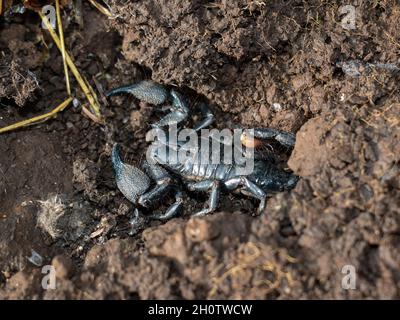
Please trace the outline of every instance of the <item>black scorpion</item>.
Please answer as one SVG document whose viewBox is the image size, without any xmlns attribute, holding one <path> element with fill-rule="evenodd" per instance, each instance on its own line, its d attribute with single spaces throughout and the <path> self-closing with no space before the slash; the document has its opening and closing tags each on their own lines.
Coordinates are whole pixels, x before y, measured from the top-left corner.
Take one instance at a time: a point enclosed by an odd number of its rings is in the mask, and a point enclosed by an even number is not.
<svg viewBox="0 0 400 320">
<path fill-rule="evenodd" d="M 182 146 L 182 142 L 172 143 L 168 140 L 164 141 L 166 148 L 154 148 L 150 153 L 150 158 L 143 162 L 142 169 L 122 162 L 118 150 L 118 146 L 114 145 L 112 152 L 112 162 L 116 177 L 117 186 L 124 196 L 133 203 L 147 208 L 153 206 L 172 190 L 175 192 L 175 202 L 163 213 L 152 214 L 152 218 L 162 220 L 169 219 L 177 215 L 183 204 L 181 183 L 191 191 L 203 192 L 210 191 L 209 204 L 202 210 L 194 214 L 194 216 L 203 216 L 212 212 L 218 207 L 219 196 L 221 191 L 235 191 L 255 198 L 260 201 L 258 214 L 264 211 L 267 194 L 291 189 L 297 184 L 298 176 L 280 169 L 270 158 L 256 156 L 254 160 L 254 168 L 250 174 L 239 174 L 243 164 L 238 162 L 228 163 L 223 162 L 216 164 L 197 161 L 202 156 L 200 151 L 187 158 L 182 162 L 170 163 L 168 155 L 173 151 L 179 150 Z M 158 128 L 174 125 L 180 125 L 190 118 L 191 112 L 185 99 L 175 90 L 170 91 L 163 86 L 151 81 L 142 81 L 135 84 L 114 89 L 107 93 L 107 97 L 119 93 L 130 93 L 138 99 L 153 105 L 160 105 L 170 101 L 170 112 L 159 121 L 151 126 Z M 274 139 L 281 144 L 287 147 L 293 147 L 296 139 L 293 134 L 269 128 L 256 128 L 251 131 L 247 129 L 244 134 L 251 132 L 254 139 Z M 214 120 L 214 116 L 207 105 L 203 103 L 199 108 L 204 117 L 192 128 L 197 131 L 208 127 Z"/>
</svg>

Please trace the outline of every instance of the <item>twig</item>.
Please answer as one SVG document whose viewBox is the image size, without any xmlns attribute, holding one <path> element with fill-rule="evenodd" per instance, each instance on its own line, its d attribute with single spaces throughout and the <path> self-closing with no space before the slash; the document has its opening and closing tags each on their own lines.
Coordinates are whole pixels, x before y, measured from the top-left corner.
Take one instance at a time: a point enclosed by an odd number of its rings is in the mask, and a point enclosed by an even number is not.
<svg viewBox="0 0 400 320">
<path fill-rule="evenodd" d="M 61 13 L 59 1 L 61 0 L 56 0 L 56 9 L 57 21 L 59 33 L 61 47 L 61 51 L 63 60 L 64 69 L 66 85 L 67 92 L 70 97 L 71 95 L 71 91 L 67 64 L 65 54 L 65 45 L 63 29 L 61 17 Z"/>
<path fill-rule="evenodd" d="M 23 127 L 35 124 L 39 122 L 45 121 L 54 116 L 58 113 L 65 109 L 71 102 L 73 97 L 69 97 L 63 102 L 61 104 L 51 111 L 42 115 L 36 116 L 26 120 L 21 121 L 3 128 L 0 128 L 0 133 L 2 133 L 13 130 Z"/>
<path fill-rule="evenodd" d="M 94 122 L 100 124 L 104 125 L 104 121 L 100 118 L 95 115 L 91 112 L 84 106 L 82 106 L 82 114 L 86 115 L 89 118 Z"/>
<path fill-rule="evenodd" d="M 114 17 L 114 15 L 105 7 L 99 4 L 97 1 L 93 0 L 89 0 L 90 3 L 97 9 L 102 13 L 109 17 Z"/>
<path fill-rule="evenodd" d="M 100 109 L 98 101 L 96 95 L 91 87 L 77 69 L 67 51 L 65 51 L 65 55 L 66 61 L 70 69 L 78 82 L 97 117 L 101 117 Z M 51 36 L 59 49 L 61 50 L 61 44 L 59 38 L 52 28 L 51 25 L 46 16 L 44 16 L 39 10 L 38 12 L 43 22 L 46 26 Z"/>
</svg>

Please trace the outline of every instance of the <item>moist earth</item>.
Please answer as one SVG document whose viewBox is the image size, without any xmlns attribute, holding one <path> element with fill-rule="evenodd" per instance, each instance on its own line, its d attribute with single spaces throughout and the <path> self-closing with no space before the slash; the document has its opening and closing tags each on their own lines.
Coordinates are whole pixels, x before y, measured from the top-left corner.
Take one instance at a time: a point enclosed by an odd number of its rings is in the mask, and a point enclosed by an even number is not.
<svg viewBox="0 0 400 320">
<path fill-rule="evenodd" d="M 343 25 L 349 14 L 343 7 L 349 3 L 340 1 L 268 1 L 142 0 L 130 2 L 111 0 L 110 5 L 115 18 L 109 19 L 85 2 L 81 10 L 81 21 L 72 2 L 63 7 L 63 18 L 66 46 L 77 66 L 103 99 L 102 91 L 144 79 L 151 79 L 183 92 L 194 109 L 200 100 L 207 102 L 216 115 L 216 127 L 269 127 L 296 133 L 296 144 L 293 151 L 275 150 L 290 155 L 286 165 L 301 178 L 294 190 L 270 196 L 264 215 L 255 217 L 257 203 L 244 197 L 224 195 L 217 213 L 201 218 L 193 218 L 189 215 L 204 206 L 207 196 L 190 194 L 186 197 L 183 215 L 164 223 L 144 219 L 141 228 L 131 237 L 129 223 L 134 207 L 117 190 L 110 161 L 111 147 L 116 142 L 122 146 L 124 162 L 138 163 L 143 159 L 147 145 L 145 135 L 150 125 L 163 114 L 154 107 L 124 95 L 102 102 L 103 125 L 96 123 L 82 114 L 80 105 L 70 107 L 53 119 L 41 124 L 0 135 L 0 299 L 223 299 L 400 298 L 400 171 L 399 167 L 400 59 L 400 5 L 395 0 L 355 2 L 354 29 Z M 0 17 L 0 127 L 49 111 L 67 98 L 61 56 L 34 11 Z M 43 290 L 41 264 L 56 267 L 56 290 Z M 73 79 L 73 94 L 85 106 L 85 99 Z M 41 256 L 42 261 L 32 260 L 32 250 Z"/>
</svg>

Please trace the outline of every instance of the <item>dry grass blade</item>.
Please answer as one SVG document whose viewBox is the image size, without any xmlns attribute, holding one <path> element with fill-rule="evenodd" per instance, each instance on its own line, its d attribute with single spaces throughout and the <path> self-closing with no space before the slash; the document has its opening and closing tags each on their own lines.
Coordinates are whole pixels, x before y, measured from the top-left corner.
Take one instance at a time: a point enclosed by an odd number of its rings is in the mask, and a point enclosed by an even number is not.
<svg viewBox="0 0 400 320">
<path fill-rule="evenodd" d="M 70 96 L 68 99 L 67 99 L 54 109 L 51 111 L 45 114 L 21 121 L 16 123 L 0 129 L 0 133 L 2 133 L 14 130 L 23 127 L 35 124 L 39 122 L 45 121 L 54 116 L 63 110 L 71 103 L 72 99 Z"/>
<path fill-rule="evenodd" d="M 109 17 L 114 17 L 114 16 L 110 11 L 110 10 L 103 6 L 98 3 L 97 1 L 93 0 L 89 0 L 90 3 L 97 9 L 102 13 Z"/>
<path fill-rule="evenodd" d="M 65 77 L 66 85 L 67 92 L 70 97 L 71 95 L 71 91 L 67 64 L 65 54 L 65 45 L 63 29 L 61 17 L 60 2 L 60 0 L 56 0 L 56 11 L 59 34 L 61 46 L 61 50 L 63 61 Z"/>
<path fill-rule="evenodd" d="M 399 47 L 400 47 L 400 43 L 396 41 L 395 37 L 389 33 L 385 31 L 384 34 L 389 38 L 390 42 Z"/>
<path fill-rule="evenodd" d="M 67 51 L 65 51 L 65 55 L 66 61 L 71 71 L 74 75 L 81 88 L 94 112 L 97 117 L 101 117 L 100 108 L 96 95 L 93 90 L 82 75 L 81 75 L 76 67 Z M 46 26 L 50 34 L 60 51 L 61 51 L 61 44 L 60 40 L 58 36 L 52 28 L 51 25 L 46 16 L 44 16 L 39 10 L 38 12 L 43 22 Z"/>
<path fill-rule="evenodd" d="M 13 0 L 0 0 L 0 17 L 3 14 L 12 6 Z"/>
<path fill-rule="evenodd" d="M 94 122 L 100 124 L 104 125 L 104 121 L 103 119 L 98 117 L 91 112 L 84 106 L 82 106 L 82 114 L 86 116 Z"/>
</svg>

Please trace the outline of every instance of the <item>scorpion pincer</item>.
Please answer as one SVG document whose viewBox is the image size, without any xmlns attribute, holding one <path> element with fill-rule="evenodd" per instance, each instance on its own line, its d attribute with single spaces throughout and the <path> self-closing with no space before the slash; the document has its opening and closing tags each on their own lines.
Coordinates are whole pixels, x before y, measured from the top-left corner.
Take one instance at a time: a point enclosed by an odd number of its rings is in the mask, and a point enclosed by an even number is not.
<svg viewBox="0 0 400 320">
<path fill-rule="evenodd" d="M 175 194 L 175 202 L 170 205 L 165 212 L 153 214 L 151 218 L 162 220 L 170 219 L 178 214 L 183 204 L 183 188 L 196 192 L 210 192 L 208 204 L 205 208 L 193 215 L 196 216 L 203 216 L 212 212 L 217 209 L 221 191 L 241 193 L 259 200 L 258 213 L 262 213 L 265 208 L 267 194 L 274 192 L 279 192 L 292 189 L 296 184 L 299 178 L 294 174 L 279 168 L 271 158 L 260 156 L 254 157 L 254 168 L 250 173 L 244 174 L 240 170 L 243 164 L 238 162 L 226 163 L 222 161 L 217 164 L 198 161 L 202 157 L 201 150 L 180 162 L 168 162 L 168 153 L 182 149 L 182 143 L 169 143 L 168 138 L 165 142 L 165 148 L 153 148 L 149 159 L 143 162 L 141 168 L 121 162 L 118 150 L 118 145 L 114 145 L 112 152 L 112 160 L 117 186 L 124 196 L 133 203 L 147 208 L 153 206 L 171 192 Z M 152 126 L 158 128 L 174 125 L 181 125 L 190 118 L 191 113 L 187 103 L 181 94 L 173 89 L 169 91 L 166 87 L 151 81 L 142 81 L 131 85 L 114 89 L 107 93 L 107 97 L 119 93 L 129 93 L 140 100 L 155 105 L 160 105 L 170 102 L 169 107 L 170 112 Z M 293 148 L 295 141 L 295 136 L 291 133 L 269 128 L 244 129 L 242 143 L 247 147 L 256 147 L 260 142 L 272 139 L 289 148 Z M 202 103 L 199 108 L 203 118 L 193 126 L 194 131 L 198 131 L 211 125 L 214 120 L 214 116 L 207 105 Z M 253 139 L 251 145 L 246 145 L 247 137 L 250 133 Z"/>
</svg>

